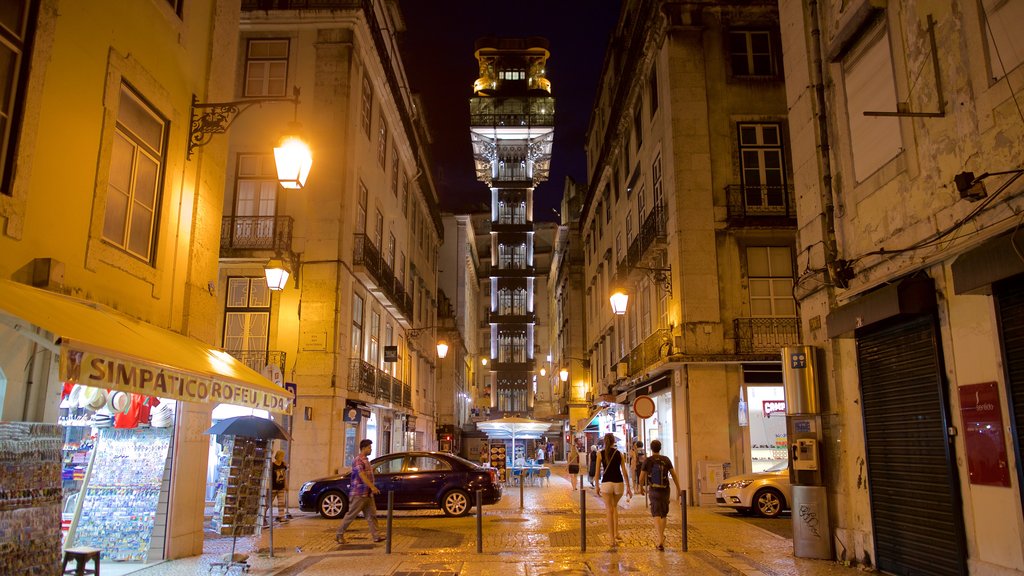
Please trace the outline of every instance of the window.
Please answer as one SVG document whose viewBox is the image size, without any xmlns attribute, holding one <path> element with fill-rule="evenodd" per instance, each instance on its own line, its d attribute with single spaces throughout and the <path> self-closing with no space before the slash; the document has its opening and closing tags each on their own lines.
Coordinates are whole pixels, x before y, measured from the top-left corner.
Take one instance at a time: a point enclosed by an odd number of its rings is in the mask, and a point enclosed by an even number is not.
<svg viewBox="0 0 1024 576">
<path fill-rule="evenodd" d="M 183 13 L 183 8 L 184 0 L 167 0 L 167 2 L 174 11 L 176 15 L 180 18 Z"/>
<path fill-rule="evenodd" d="M 993 82 L 1001 78 L 1024 62 L 1024 36 L 1019 35 L 1016 27 L 1020 22 L 1024 22 L 1024 2 L 1007 0 L 983 0 L 983 31 L 987 40 L 988 58 L 990 77 Z"/>
<path fill-rule="evenodd" d="M 660 152 L 655 158 L 652 164 L 652 178 L 653 204 L 656 210 L 663 208 L 664 199 L 663 195 L 662 178 L 662 169 Z"/>
<path fill-rule="evenodd" d="M 363 321 L 364 305 L 364 300 L 360 295 L 353 293 L 352 307 L 352 316 L 351 353 L 353 358 L 362 358 Z"/>
<path fill-rule="evenodd" d="M 402 212 L 405 217 L 408 218 L 409 194 L 409 180 L 408 175 L 403 173 L 402 178 L 402 197 L 401 195 Z"/>
<path fill-rule="evenodd" d="M 120 95 L 111 155 L 109 181 L 104 218 L 103 239 L 148 262 L 151 260 L 156 236 L 156 220 L 160 197 L 160 183 L 164 159 L 167 122 L 162 118 L 126 86 L 122 84 Z"/>
<path fill-rule="evenodd" d="M 793 295 L 793 274 L 791 250 L 787 247 L 760 246 L 746 248 L 750 308 L 752 317 L 796 317 L 795 301 Z"/>
<path fill-rule="evenodd" d="M 648 97 L 650 112 L 652 119 L 657 111 L 659 102 L 658 99 L 658 82 L 656 68 L 652 66 L 648 82 Z"/>
<path fill-rule="evenodd" d="M 398 267 L 395 272 L 399 283 L 404 287 L 405 285 L 405 279 L 406 257 L 403 251 L 399 255 Z"/>
<path fill-rule="evenodd" d="M 228 280 L 223 339 L 223 345 L 225 350 L 254 369 L 260 370 L 267 365 L 267 357 L 271 295 L 264 277 L 229 277 Z"/>
<path fill-rule="evenodd" d="M 359 185 L 359 196 L 356 221 L 356 234 L 365 234 L 366 230 L 367 212 L 368 191 L 365 185 L 360 180 Z"/>
<path fill-rule="evenodd" d="M 287 90 L 287 73 L 289 49 L 289 39 L 251 39 L 247 42 L 244 96 L 249 97 L 285 97 Z"/>
<path fill-rule="evenodd" d="M 233 220 L 232 245 L 238 247 L 269 247 L 273 245 L 275 233 L 276 199 L 278 184 L 274 160 L 271 155 L 242 154 L 238 156 L 236 187 L 236 200 Z"/>
<path fill-rule="evenodd" d="M 627 246 L 631 245 L 633 240 L 633 229 L 632 212 L 628 211 L 625 220 L 626 238 Z"/>
<path fill-rule="evenodd" d="M 771 44 L 771 37 L 769 31 L 731 31 L 728 36 L 731 71 L 734 76 L 774 76 L 775 72 Z"/>
<path fill-rule="evenodd" d="M 642 231 L 645 224 L 646 212 L 646 199 L 645 188 L 642 184 L 637 192 L 638 221 Z"/>
<path fill-rule="evenodd" d="M 394 329 L 391 323 L 387 322 L 385 325 L 385 336 L 384 340 L 385 346 L 392 346 L 393 344 Z M 397 362 L 384 362 L 382 356 L 382 369 L 383 369 L 392 376 L 395 376 L 397 364 Z"/>
<path fill-rule="evenodd" d="M 744 198 L 747 212 L 754 213 L 758 211 L 774 211 L 785 206 L 785 198 L 782 145 L 779 124 L 738 124 L 742 182 Z"/>
<path fill-rule="evenodd" d="M 860 42 L 842 61 L 842 72 L 845 91 L 855 179 L 859 182 L 871 175 L 899 153 L 903 146 L 899 118 L 887 117 L 865 116 L 864 111 L 890 111 L 896 109 L 897 98 L 888 33 L 883 21 Z"/>
<path fill-rule="evenodd" d="M 389 233 L 389 237 L 386 256 L 387 260 L 386 261 L 389 268 L 393 271 L 395 263 L 396 241 L 395 237 L 393 233 Z"/>
<path fill-rule="evenodd" d="M 378 210 L 376 213 L 376 219 L 374 237 L 374 245 L 378 250 L 382 247 L 383 237 L 383 218 L 382 213 Z"/>
<path fill-rule="evenodd" d="M 363 79 L 361 101 L 361 124 L 365 135 L 368 139 L 371 134 L 372 111 L 373 105 L 373 90 L 369 79 L 369 75 L 365 75 Z"/>
<path fill-rule="evenodd" d="M 371 311 L 371 322 L 369 336 L 369 353 L 368 362 L 378 368 L 381 366 L 382 357 L 379 353 L 380 324 L 381 318 L 379 312 L 375 311 Z"/>
<path fill-rule="evenodd" d="M 446 462 L 434 457 L 428 456 L 413 456 L 408 458 L 407 463 L 406 472 L 446 471 L 451 470 L 451 466 Z"/>
<path fill-rule="evenodd" d="M 28 67 L 25 62 L 26 52 L 34 32 L 35 21 L 29 17 L 31 0 L 5 0 L 4 8 L 0 17 L 0 192 L 11 195 L 15 154 L 25 90 Z"/>
<path fill-rule="evenodd" d="M 642 105 L 638 105 L 634 112 L 633 125 L 634 137 L 638 154 L 642 146 L 643 136 Z"/>
<path fill-rule="evenodd" d="M 400 165 L 397 147 L 393 145 L 392 150 L 392 174 L 391 183 L 393 195 L 397 198 L 399 191 L 399 179 Z"/>
<path fill-rule="evenodd" d="M 374 465 L 374 475 L 389 474 L 396 474 L 401 472 L 405 456 L 399 456 L 387 459 Z"/>
<path fill-rule="evenodd" d="M 379 140 L 378 144 L 377 157 L 379 165 L 384 168 L 386 164 L 386 156 L 388 136 L 388 130 L 387 125 L 382 112 L 379 121 Z"/>
<path fill-rule="evenodd" d="M 615 254 L 616 262 L 622 262 L 622 236 L 621 232 L 617 232 L 615 240 Z"/>
</svg>

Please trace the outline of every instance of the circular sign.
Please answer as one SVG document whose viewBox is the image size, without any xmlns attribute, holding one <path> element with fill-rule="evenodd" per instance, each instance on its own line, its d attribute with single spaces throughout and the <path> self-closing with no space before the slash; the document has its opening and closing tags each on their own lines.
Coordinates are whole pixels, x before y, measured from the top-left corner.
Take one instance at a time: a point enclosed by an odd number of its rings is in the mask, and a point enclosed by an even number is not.
<svg viewBox="0 0 1024 576">
<path fill-rule="evenodd" d="M 655 403 L 649 396 L 643 395 L 645 396 L 638 396 L 633 403 L 633 410 L 637 417 L 644 419 L 651 417 L 655 411 Z"/>
</svg>

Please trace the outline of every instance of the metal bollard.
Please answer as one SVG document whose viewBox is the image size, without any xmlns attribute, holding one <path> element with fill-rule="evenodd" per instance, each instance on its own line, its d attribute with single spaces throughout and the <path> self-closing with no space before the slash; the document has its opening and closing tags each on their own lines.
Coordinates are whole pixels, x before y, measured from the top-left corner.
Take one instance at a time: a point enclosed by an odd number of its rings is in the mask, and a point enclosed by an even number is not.
<svg viewBox="0 0 1024 576">
<path fill-rule="evenodd" d="M 519 508 L 522 510 L 524 507 L 524 489 L 525 479 L 522 471 L 519 476 L 520 498 L 520 504 Z"/>
<path fill-rule="evenodd" d="M 580 493 L 580 519 L 581 541 L 581 552 L 586 552 L 586 491 L 581 482 Z"/>
<path fill-rule="evenodd" d="M 476 510 L 477 546 L 477 553 L 482 553 L 483 549 L 482 534 L 482 490 L 478 489 L 476 492 Z"/>
<path fill-rule="evenodd" d="M 684 488 L 681 493 L 680 501 L 681 503 L 681 522 L 682 542 L 681 549 L 684 553 L 688 551 L 687 515 L 687 492 Z"/>
<path fill-rule="evenodd" d="M 392 523 L 393 515 L 394 493 L 393 491 L 388 491 L 388 503 L 386 525 L 386 535 L 385 554 L 391 554 L 392 536 Z"/>
</svg>

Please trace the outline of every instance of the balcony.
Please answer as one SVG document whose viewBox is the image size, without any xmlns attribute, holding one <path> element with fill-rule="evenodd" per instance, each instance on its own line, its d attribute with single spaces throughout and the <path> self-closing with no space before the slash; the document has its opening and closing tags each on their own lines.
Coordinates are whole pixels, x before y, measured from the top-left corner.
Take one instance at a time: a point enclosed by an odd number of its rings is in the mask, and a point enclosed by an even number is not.
<svg viewBox="0 0 1024 576">
<path fill-rule="evenodd" d="M 388 402 L 395 406 L 412 407 L 412 389 L 410 384 L 406 383 L 375 367 L 369 363 L 360 359 L 351 359 L 350 374 L 348 385 L 348 390 L 352 392 L 359 392 L 371 397 L 377 401 Z"/>
<path fill-rule="evenodd" d="M 383 296 L 385 307 L 391 312 L 408 323 L 410 328 L 413 311 L 413 302 L 411 297 L 405 290 L 403 285 L 395 276 L 391 268 L 384 259 L 379 250 L 365 234 L 355 234 L 353 257 L 354 270 L 357 276 L 371 286 L 371 291 L 379 296 Z"/>
<path fill-rule="evenodd" d="M 259 373 L 263 371 L 266 366 L 271 365 L 278 366 L 283 373 L 285 369 L 286 355 L 285 351 L 269 350 L 253 350 L 226 350 L 229 354 L 250 368 Z"/>
<path fill-rule="evenodd" d="M 627 274 L 633 267 L 661 267 L 661 253 L 667 249 L 667 210 L 663 204 L 659 204 L 646 216 L 636 236 L 630 244 L 624 259 L 618 263 L 619 276 Z"/>
<path fill-rule="evenodd" d="M 734 327 L 736 343 L 736 352 L 741 354 L 762 353 L 779 353 L 782 346 L 800 345 L 800 338 L 799 319 L 795 317 L 777 318 L 748 318 L 734 318 Z"/>
<path fill-rule="evenodd" d="M 671 331 L 667 329 L 658 329 L 653 332 L 640 344 L 619 362 L 626 363 L 628 367 L 628 376 L 631 377 L 643 372 L 656 362 L 669 356 L 671 351 Z"/>
<path fill-rule="evenodd" d="M 726 187 L 727 197 L 727 219 L 730 226 L 737 227 L 772 228 L 777 227 L 796 228 L 796 217 L 792 186 L 732 185 Z"/>
<path fill-rule="evenodd" d="M 555 102 L 553 97 L 517 97 L 507 98 L 475 97 L 470 99 L 470 124 L 474 127 L 492 127 L 496 128 L 507 127 L 552 127 L 554 123 Z"/>
<path fill-rule="evenodd" d="M 518 313 L 513 311 L 501 312 L 488 311 L 487 319 L 487 323 L 513 324 L 527 324 L 536 323 L 536 313 L 529 312 L 525 312 Z"/>
<path fill-rule="evenodd" d="M 223 218 L 221 231 L 220 256 L 226 258 L 242 256 L 251 251 L 266 251 L 279 254 L 291 252 L 293 220 L 290 216 L 228 216 Z"/>
</svg>

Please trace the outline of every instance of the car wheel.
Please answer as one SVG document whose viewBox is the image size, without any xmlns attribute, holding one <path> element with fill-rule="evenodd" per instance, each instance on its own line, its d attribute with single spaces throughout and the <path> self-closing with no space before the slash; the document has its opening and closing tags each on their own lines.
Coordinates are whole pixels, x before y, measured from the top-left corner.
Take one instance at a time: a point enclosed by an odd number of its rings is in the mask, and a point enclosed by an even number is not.
<svg viewBox="0 0 1024 576">
<path fill-rule="evenodd" d="M 331 491 L 324 494 L 320 499 L 318 507 L 319 512 L 324 518 L 331 519 L 336 519 L 345 515 L 348 508 L 347 498 L 339 492 Z"/>
<path fill-rule="evenodd" d="M 772 518 L 779 516 L 785 504 L 782 496 L 777 490 L 769 488 L 763 488 L 756 493 L 754 497 L 754 508 L 761 517 Z"/>
<path fill-rule="evenodd" d="M 452 490 L 444 495 L 442 499 L 441 507 L 446 516 L 461 516 L 467 514 L 470 508 L 469 498 L 467 493 L 462 490 Z"/>
</svg>

